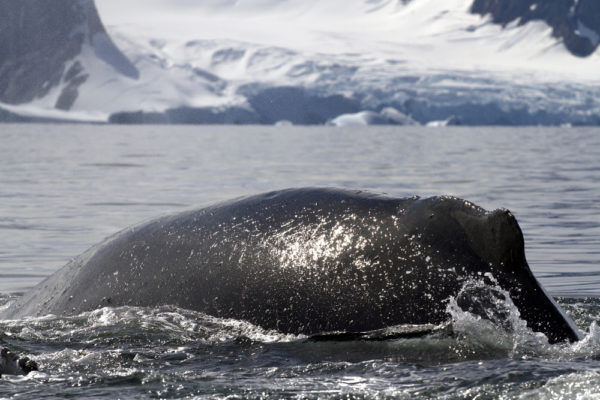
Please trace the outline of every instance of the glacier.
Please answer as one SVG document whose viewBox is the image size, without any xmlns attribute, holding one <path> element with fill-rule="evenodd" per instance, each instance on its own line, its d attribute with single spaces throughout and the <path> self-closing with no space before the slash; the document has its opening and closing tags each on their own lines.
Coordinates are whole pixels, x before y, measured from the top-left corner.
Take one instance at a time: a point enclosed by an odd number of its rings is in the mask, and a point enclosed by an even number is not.
<svg viewBox="0 0 600 400">
<path fill-rule="evenodd" d="M 594 49 L 585 55 L 573 53 L 552 22 L 559 19 L 541 13 L 545 9 L 532 0 L 526 0 L 528 14 L 503 18 L 497 2 L 463 0 L 196 0 L 96 0 L 95 4 L 104 29 L 85 36 L 79 52 L 66 61 L 59 83 L 24 101 L 9 102 L 0 97 L 0 121 L 50 120 L 128 123 L 327 124 L 337 126 L 381 124 L 468 125 L 600 125 L 600 57 Z M 576 18 L 570 8 L 565 17 L 573 25 L 573 33 L 597 47 L 598 31 L 591 21 Z M 73 85 L 73 76 L 86 76 L 76 81 L 77 95 L 69 97 L 69 85 Z M 68 0 L 77 4 L 93 5 L 90 0 Z M 515 1 L 504 0 L 507 8 Z"/>
</svg>

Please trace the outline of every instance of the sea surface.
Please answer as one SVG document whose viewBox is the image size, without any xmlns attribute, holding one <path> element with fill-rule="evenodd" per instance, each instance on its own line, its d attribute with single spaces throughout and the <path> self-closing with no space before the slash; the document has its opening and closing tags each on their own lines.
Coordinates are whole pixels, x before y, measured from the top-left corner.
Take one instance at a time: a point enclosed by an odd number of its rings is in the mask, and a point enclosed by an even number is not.
<svg viewBox="0 0 600 400">
<path fill-rule="evenodd" d="M 361 189 L 398 196 L 451 194 L 469 200 L 489 210 L 508 207 L 517 218 L 525 235 L 527 259 L 536 276 L 580 327 L 585 339 L 575 344 L 548 345 L 544 336 L 527 330 L 511 303 L 511 326 L 491 324 L 457 308 L 448 308 L 452 334 L 443 328 L 427 337 L 370 342 L 360 341 L 316 342 L 304 337 L 267 331 L 242 321 L 218 319 L 203 314 L 172 307 L 148 308 L 106 308 L 72 317 L 50 316 L 32 319 L 0 321 L 0 344 L 39 361 L 40 370 L 25 377 L 3 376 L 0 380 L 0 398 L 200 398 L 387 399 L 600 399 L 600 201 L 600 129 L 574 128 L 447 128 L 391 127 L 345 128 L 313 127 L 21 125 L 0 124 L 0 308 L 103 238 L 139 221 L 234 197 L 290 187 L 327 186 Z"/>
</svg>

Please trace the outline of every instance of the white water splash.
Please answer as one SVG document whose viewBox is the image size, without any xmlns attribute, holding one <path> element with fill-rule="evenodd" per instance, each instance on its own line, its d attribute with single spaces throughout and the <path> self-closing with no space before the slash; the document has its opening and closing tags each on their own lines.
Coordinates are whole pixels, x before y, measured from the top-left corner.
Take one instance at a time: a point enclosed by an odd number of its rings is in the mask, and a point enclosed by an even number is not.
<svg viewBox="0 0 600 400">
<path fill-rule="evenodd" d="M 548 340 L 544 334 L 532 331 L 521 317 L 519 311 L 510 297 L 508 292 L 496 285 L 491 285 L 481 280 L 468 280 L 456 296 L 449 299 L 447 310 L 451 317 L 451 323 L 454 333 L 463 338 L 472 344 L 486 348 L 506 351 L 508 357 L 524 356 L 529 354 L 546 353 L 549 347 Z M 457 300 L 467 296 L 475 312 L 463 309 Z M 492 283 L 495 280 L 491 276 Z"/>
<path fill-rule="evenodd" d="M 157 307 L 159 308 L 125 307 L 112 308 L 106 307 L 90 312 L 83 313 L 79 316 L 87 319 L 89 328 L 94 329 L 110 326 L 121 330 L 125 326 L 138 326 L 142 331 L 155 332 L 165 332 L 179 337 L 183 340 L 198 341 L 205 344 L 229 342 L 241 338 L 247 338 L 251 340 L 264 343 L 293 341 L 304 337 L 299 335 L 283 334 L 273 330 L 268 330 L 244 321 L 234 319 L 218 318 L 202 313 L 169 306 Z"/>
</svg>

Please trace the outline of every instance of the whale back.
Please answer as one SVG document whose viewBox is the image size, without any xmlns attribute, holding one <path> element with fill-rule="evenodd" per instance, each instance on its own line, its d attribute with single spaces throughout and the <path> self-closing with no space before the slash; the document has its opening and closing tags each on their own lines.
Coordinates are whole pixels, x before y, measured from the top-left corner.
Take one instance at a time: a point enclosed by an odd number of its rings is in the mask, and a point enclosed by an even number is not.
<svg viewBox="0 0 600 400">
<path fill-rule="evenodd" d="M 203 312 L 219 317 L 243 319 L 269 329 L 290 333 L 311 334 L 334 331 L 358 332 L 400 324 L 438 324 L 448 319 L 446 305 L 449 297 L 456 296 L 467 280 L 491 277 L 508 292 L 531 328 L 545 333 L 551 341 L 576 340 L 577 334 L 538 283 L 527 265 L 522 234 L 514 217 L 506 210 L 489 213 L 464 200 L 448 197 L 398 199 L 362 192 L 332 189 L 307 188 L 279 191 L 235 200 L 160 218 L 123 230 L 71 261 L 4 312 L 3 317 L 54 314 L 70 315 L 107 306 L 148 306 L 171 305 Z"/>
</svg>

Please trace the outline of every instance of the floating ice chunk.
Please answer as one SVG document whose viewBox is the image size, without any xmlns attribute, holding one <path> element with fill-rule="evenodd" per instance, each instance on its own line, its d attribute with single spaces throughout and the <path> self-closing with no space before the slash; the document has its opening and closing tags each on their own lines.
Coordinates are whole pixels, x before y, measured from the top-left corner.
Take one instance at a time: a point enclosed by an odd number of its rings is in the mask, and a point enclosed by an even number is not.
<svg viewBox="0 0 600 400">
<path fill-rule="evenodd" d="M 392 107 L 385 107 L 380 113 L 381 116 L 386 119 L 391 123 L 399 125 L 417 125 L 418 123 L 413 119 L 409 116 L 403 113 Z"/>
<path fill-rule="evenodd" d="M 343 114 L 335 118 L 328 122 L 328 125 L 339 126 L 337 127 L 354 126 L 381 125 L 413 125 L 417 124 L 412 118 L 391 107 L 383 109 L 379 114 L 373 111 L 362 111 L 357 113 L 347 114 Z"/>
<path fill-rule="evenodd" d="M 448 126 L 461 125 L 460 120 L 460 119 L 453 115 L 454 116 L 451 116 L 445 120 L 431 121 L 426 124 L 426 126 L 431 127 L 443 127 Z"/>
<path fill-rule="evenodd" d="M 383 124 L 383 119 L 377 113 L 370 111 L 362 111 L 362 112 L 351 114 L 343 114 L 331 120 L 329 124 L 340 127 L 351 126 L 362 126 Z"/>
</svg>

